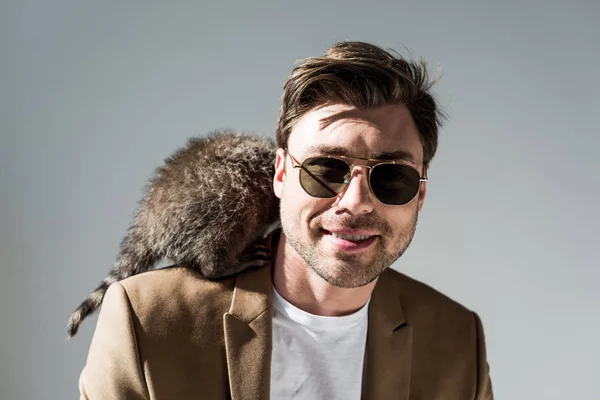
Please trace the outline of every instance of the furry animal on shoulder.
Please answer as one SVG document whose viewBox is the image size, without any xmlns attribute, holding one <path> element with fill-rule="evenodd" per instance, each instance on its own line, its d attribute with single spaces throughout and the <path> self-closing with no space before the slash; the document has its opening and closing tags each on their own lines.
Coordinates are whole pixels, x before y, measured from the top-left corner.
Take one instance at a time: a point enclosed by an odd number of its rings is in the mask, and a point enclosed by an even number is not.
<svg viewBox="0 0 600 400">
<path fill-rule="evenodd" d="M 206 137 L 189 139 L 186 146 L 176 151 L 158 168 L 147 186 L 134 217 L 121 243 L 117 261 L 108 275 L 71 315 L 67 327 L 69 338 L 75 335 L 84 319 L 98 309 L 109 286 L 113 283 L 153 269 L 159 261 L 166 259 L 176 264 L 194 269 L 209 279 L 223 278 L 237 273 L 247 268 L 265 266 L 269 256 L 262 249 L 252 244 L 261 239 L 279 220 L 279 200 L 273 192 L 272 185 L 276 149 L 272 140 L 229 130 L 211 131 Z"/>
</svg>

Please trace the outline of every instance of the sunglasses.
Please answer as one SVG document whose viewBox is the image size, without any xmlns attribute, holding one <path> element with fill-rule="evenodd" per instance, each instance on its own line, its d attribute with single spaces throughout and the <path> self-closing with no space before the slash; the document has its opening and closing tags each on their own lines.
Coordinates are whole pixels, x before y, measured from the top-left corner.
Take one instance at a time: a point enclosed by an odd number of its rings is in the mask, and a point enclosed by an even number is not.
<svg viewBox="0 0 600 400">
<path fill-rule="evenodd" d="M 360 165 L 368 169 L 368 179 L 370 190 L 380 202 L 390 205 L 403 205 L 409 203 L 418 193 L 421 182 L 427 181 L 427 177 L 421 177 L 418 171 L 411 166 L 393 161 L 384 161 L 366 158 L 354 158 L 336 155 L 318 156 L 309 157 L 300 163 L 286 150 L 292 162 L 293 168 L 300 168 L 299 178 L 300 184 L 304 191 L 311 196 L 319 198 L 332 198 L 342 193 L 351 180 L 352 172 L 356 166 Z M 357 165 L 357 159 L 363 162 Z"/>
</svg>

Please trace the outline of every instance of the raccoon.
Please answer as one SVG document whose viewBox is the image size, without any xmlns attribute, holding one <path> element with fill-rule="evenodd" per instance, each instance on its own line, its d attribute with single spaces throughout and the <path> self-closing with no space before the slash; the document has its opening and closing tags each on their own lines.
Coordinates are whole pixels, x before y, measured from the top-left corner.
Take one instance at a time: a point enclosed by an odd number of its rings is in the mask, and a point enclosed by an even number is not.
<svg viewBox="0 0 600 400">
<path fill-rule="evenodd" d="M 125 236 L 121 242 L 117 260 L 109 274 L 72 314 L 67 325 L 68 338 L 74 336 L 83 320 L 98 309 L 109 286 L 113 283 L 143 272 L 152 270 L 160 260 L 168 260 L 174 264 L 194 269 L 208 279 L 217 279 L 235 274 L 247 268 L 265 266 L 269 256 L 257 241 L 278 225 L 279 211 L 279 199 L 273 194 L 272 179 L 274 174 L 275 146 L 272 140 L 230 130 L 211 131 L 206 137 L 189 139 L 185 146 L 166 159 L 164 164 L 158 168 L 145 189 L 143 198 L 139 201 L 137 210 Z"/>
</svg>

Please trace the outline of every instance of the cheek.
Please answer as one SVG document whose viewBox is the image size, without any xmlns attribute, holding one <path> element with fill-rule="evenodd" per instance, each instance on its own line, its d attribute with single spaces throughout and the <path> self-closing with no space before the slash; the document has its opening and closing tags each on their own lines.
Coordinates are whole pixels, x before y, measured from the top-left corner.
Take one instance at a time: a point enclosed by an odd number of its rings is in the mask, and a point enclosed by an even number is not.
<svg viewBox="0 0 600 400">
<path fill-rule="evenodd" d="M 404 206 L 400 206 L 402 209 L 391 209 L 381 214 L 383 218 L 387 221 L 394 234 L 399 234 L 400 232 L 404 232 L 408 229 L 415 223 L 415 219 L 417 214 L 417 202 L 413 202 Z"/>
<path fill-rule="evenodd" d="M 315 216 L 323 213 L 323 211 L 331 207 L 331 201 L 315 198 L 308 195 L 304 191 L 299 185 L 295 185 L 288 181 L 283 189 L 283 195 L 281 199 L 282 208 L 282 212 L 286 214 L 285 218 L 295 221 L 300 224 L 311 223 Z M 298 228 L 302 228 L 300 225 Z"/>
<path fill-rule="evenodd" d="M 287 181 L 283 186 L 281 199 L 282 211 L 286 214 L 285 217 L 289 220 L 299 220 L 301 216 L 300 215 L 306 207 L 306 202 L 305 195 L 302 189 L 294 182 Z"/>
</svg>

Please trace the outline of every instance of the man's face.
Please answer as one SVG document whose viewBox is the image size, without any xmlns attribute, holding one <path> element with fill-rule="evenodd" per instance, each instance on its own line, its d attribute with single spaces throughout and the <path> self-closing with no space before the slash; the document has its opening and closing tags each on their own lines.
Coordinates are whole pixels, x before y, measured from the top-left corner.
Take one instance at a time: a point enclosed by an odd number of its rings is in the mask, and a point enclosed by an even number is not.
<svg viewBox="0 0 600 400">
<path fill-rule="evenodd" d="M 423 181 L 416 197 L 403 206 L 382 204 L 370 190 L 368 180 L 368 169 L 364 167 L 355 168 L 348 184 L 338 196 L 326 199 L 312 197 L 304 191 L 299 182 L 299 168 L 293 168 L 290 158 L 283 149 L 278 149 L 274 182 L 275 193 L 281 200 L 281 215 L 282 229 L 293 256 L 298 256 L 319 276 L 334 286 L 351 288 L 363 286 L 373 281 L 405 251 L 414 235 L 418 214 L 424 202 L 426 187 Z M 405 152 L 413 159 L 403 159 L 403 163 L 413 166 L 423 176 L 423 153 L 418 131 L 407 108 L 402 105 L 386 106 L 374 109 L 359 109 L 345 105 L 331 105 L 306 113 L 294 127 L 288 141 L 288 152 L 300 163 L 308 156 L 327 155 L 340 155 L 363 158 L 377 158 L 378 153 Z"/>
</svg>

